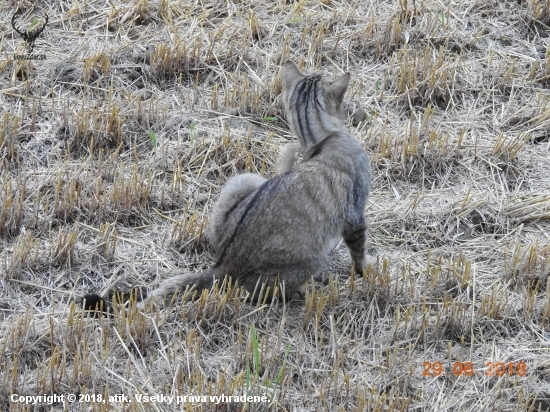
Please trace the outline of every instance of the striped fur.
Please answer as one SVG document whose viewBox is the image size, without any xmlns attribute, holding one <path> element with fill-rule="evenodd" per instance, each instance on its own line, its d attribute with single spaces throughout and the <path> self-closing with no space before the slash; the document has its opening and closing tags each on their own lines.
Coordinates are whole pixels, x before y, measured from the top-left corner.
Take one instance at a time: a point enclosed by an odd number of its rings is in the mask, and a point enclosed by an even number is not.
<svg viewBox="0 0 550 412">
<path fill-rule="evenodd" d="M 288 121 L 294 135 L 296 135 L 302 147 L 307 150 L 323 140 L 328 136 L 342 130 L 342 105 L 343 97 L 348 85 L 350 77 L 348 72 L 335 81 L 330 81 L 318 75 L 304 76 L 292 62 L 287 62 L 282 72 L 283 92 L 283 100 Z"/>
<path fill-rule="evenodd" d="M 217 253 L 217 262 L 203 274 L 185 274 L 165 280 L 149 297 L 170 297 L 176 290 L 195 285 L 200 288 L 209 287 L 214 279 L 222 280 L 227 274 L 249 291 L 253 291 L 258 282 L 266 281 L 272 288 L 278 281 L 283 284 L 287 295 L 291 297 L 300 290 L 306 280 L 320 271 L 329 262 L 329 254 L 342 237 L 349 249 L 355 267 L 361 271 L 367 264 L 365 253 L 366 223 L 363 213 L 370 188 L 371 175 L 369 158 L 358 140 L 343 127 L 340 115 L 343 97 L 349 82 L 349 73 L 331 81 L 318 75 L 305 76 L 292 62 L 287 62 L 282 69 L 283 101 L 290 126 L 306 154 L 304 161 L 293 168 L 294 159 L 291 155 L 279 168 L 282 173 L 269 180 L 257 175 L 243 174 L 231 178 L 223 188 L 217 205 L 212 215 L 209 237 Z"/>
</svg>

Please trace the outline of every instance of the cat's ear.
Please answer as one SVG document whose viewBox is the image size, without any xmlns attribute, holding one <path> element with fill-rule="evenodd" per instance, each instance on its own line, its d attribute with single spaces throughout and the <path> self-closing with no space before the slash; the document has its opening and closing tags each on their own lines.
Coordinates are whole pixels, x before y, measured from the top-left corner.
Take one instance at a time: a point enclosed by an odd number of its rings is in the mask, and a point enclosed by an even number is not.
<svg viewBox="0 0 550 412">
<path fill-rule="evenodd" d="M 333 98 L 339 103 L 341 103 L 349 85 L 350 79 L 350 73 L 346 73 L 341 76 L 330 84 L 328 91 Z"/>
<path fill-rule="evenodd" d="M 305 77 L 296 65 L 296 64 L 291 61 L 287 61 L 283 66 L 281 76 L 282 82 L 283 89 L 287 89 L 295 82 L 300 80 Z"/>
</svg>

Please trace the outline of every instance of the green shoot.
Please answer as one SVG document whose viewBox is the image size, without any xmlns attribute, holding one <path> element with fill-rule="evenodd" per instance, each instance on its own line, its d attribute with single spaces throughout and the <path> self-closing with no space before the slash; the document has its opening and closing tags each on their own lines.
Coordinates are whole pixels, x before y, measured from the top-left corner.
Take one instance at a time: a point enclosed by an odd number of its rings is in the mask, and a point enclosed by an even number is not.
<svg viewBox="0 0 550 412">
<path fill-rule="evenodd" d="M 283 363 L 275 379 L 275 384 L 277 384 L 281 383 L 281 379 L 283 375 L 286 365 L 288 355 L 291 347 L 290 343 L 289 343 L 285 352 L 285 357 L 284 355 Z"/>
<path fill-rule="evenodd" d="M 157 141 L 155 132 L 151 130 L 149 133 L 153 147 L 157 147 Z"/>
<path fill-rule="evenodd" d="M 255 376 L 257 377 L 259 373 L 260 362 L 259 351 L 257 335 L 255 329 L 254 325 L 251 325 L 251 335 L 253 346 L 254 356 L 254 360 Z"/>
<path fill-rule="evenodd" d="M 193 143 L 195 139 L 195 126 L 192 122 L 189 127 L 190 127 L 190 138 Z"/>
</svg>

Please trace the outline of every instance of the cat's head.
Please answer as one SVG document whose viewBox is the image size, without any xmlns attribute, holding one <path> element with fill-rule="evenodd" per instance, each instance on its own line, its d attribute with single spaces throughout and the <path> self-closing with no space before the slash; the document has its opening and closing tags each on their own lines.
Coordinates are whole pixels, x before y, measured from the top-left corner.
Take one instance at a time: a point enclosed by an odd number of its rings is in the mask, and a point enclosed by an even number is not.
<svg viewBox="0 0 550 412">
<path fill-rule="evenodd" d="M 331 134 L 342 129 L 342 109 L 343 99 L 350 80 L 350 74 L 346 73 L 334 80 L 327 79 L 318 74 L 304 75 L 293 62 L 287 61 L 282 68 L 281 74 L 283 93 L 283 102 L 287 118 L 292 131 L 298 138 L 303 147 L 307 148 L 323 140 Z"/>
</svg>

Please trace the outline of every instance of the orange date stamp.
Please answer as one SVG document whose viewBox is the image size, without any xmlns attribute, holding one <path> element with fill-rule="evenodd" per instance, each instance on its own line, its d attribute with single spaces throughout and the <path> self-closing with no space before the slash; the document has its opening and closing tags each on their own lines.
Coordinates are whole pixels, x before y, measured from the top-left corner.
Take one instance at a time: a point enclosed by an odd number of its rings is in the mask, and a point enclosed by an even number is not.
<svg viewBox="0 0 550 412">
<path fill-rule="evenodd" d="M 470 377 L 475 376 L 482 376 L 484 375 L 488 377 L 497 376 L 501 377 L 505 375 L 510 376 L 518 376 L 522 377 L 527 375 L 527 364 L 523 361 L 504 363 L 506 362 L 497 362 L 487 361 L 485 364 L 485 368 L 484 372 L 476 371 L 472 362 L 463 362 L 457 361 L 452 364 L 452 372 L 445 371 L 441 361 L 431 362 L 425 361 L 423 364 L 424 370 L 421 376 L 428 377 L 450 376 L 453 375 L 457 377 L 462 376 Z"/>
</svg>

